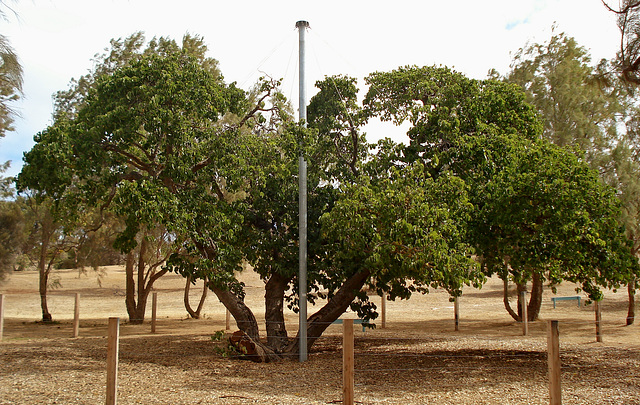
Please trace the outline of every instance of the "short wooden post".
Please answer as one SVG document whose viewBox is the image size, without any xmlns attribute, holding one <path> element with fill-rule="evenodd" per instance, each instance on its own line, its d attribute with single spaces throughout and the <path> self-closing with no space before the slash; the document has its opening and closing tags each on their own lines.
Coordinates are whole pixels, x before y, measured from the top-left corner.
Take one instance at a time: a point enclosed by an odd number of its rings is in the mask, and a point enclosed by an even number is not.
<svg viewBox="0 0 640 405">
<path fill-rule="evenodd" d="M 73 333 L 73 337 L 76 338 L 79 336 L 79 320 L 80 294 L 76 292 L 75 297 L 74 314 Z"/>
<path fill-rule="evenodd" d="M 231 315 L 230 317 L 230 312 L 227 308 L 226 310 L 226 315 L 225 326 L 225 330 L 227 331 L 231 330 L 230 325 L 230 321 Z"/>
<path fill-rule="evenodd" d="M 0 294 L 0 341 L 2 341 L 3 337 L 4 316 L 4 295 L 2 294 Z"/>
<path fill-rule="evenodd" d="M 156 333 L 156 329 L 157 311 L 157 292 L 153 292 L 152 299 L 152 314 L 151 329 L 151 333 Z"/>
<path fill-rule="evenodd" d="M 521 294 L 522 312 L 521 310 L 522 315 L 523 329 L 523 336 L 527 336 L 528 334 L 528 315 L 527 296 L 527 292 L 522 290 Z"/>
<path fill-rule="evenodd" d="M 559 329 L 557 320 L 548 321 L 548 359 L 549 381 L 550 403 L 552 405 L 561 405 L 561 367 L 559 349 Z"/>
<path fill-rule="evenodd" d="M 600 301 L 594 301 L 595 316 L 596 332 L 596 341 L 599 342 L 603 342 L 602 338 L 601 319 L 601 310 Z"/>
<path fill-rule="evenodd" d="M 344 319 L 343 322 L 343 405 L 354 405 L 354 326 L 353 319 Z"/>
<path fill-rule="evenodd" d="M 459 322 L 460 318 L 459 313 L 459 299 L 460 298 L 456 297 L 454 299 L 454 311 L 455 327 L 455 331 L 459 331 Z"/>
<path fill-rule="evenodd" d="M 381 327 L 382 329 L 386 328 L 386 308 L 387 294 L 383 293 L 381 299 Z"/>
<path fill-rule="evenodd" d="M 108 329 L 107 367 L 107 382 L 106 405 L 117 405 L 117 383 L 118 363 L 119 341 L 119 318 L 115 317 L 109 318 Z"/>
</svg>

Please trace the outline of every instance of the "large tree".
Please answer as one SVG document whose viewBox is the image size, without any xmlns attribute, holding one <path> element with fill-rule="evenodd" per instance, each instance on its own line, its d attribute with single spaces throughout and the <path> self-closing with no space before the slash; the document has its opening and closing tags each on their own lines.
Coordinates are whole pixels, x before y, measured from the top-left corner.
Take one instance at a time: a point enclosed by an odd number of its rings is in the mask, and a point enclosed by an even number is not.
<svg viewBox="0 0 640 405">
<path fill-rule="evenodd" d="M 560 205 L 554 201 L 555 194 L 541 191 L 532 194 L 542 180 L 552 185 L 570 184 L 581 177 L 564 178 L 572 173 L 581 173 L 589 169 L 571 155 L 558 152 L 542 139 L 542 127 L 537 119 L 535 109 L 525 102 L 525 95 L 517 86 L 492 80 L 482 81 L 472 80 L 446 68 L 432 68 L 404 67 L 388 73 L 376 73 L 368 78 L 372 86 L 365 100 L 373 113 L 394 122 L 410 121 L 412 126 L 408 132 L 410 143 L 401 157 L 407 161 L 422 161 L 434 177 L 451 173 L 468 183 L 471 203 L 478 208 L 473 212 L 471 242 L 476 248 L 487 274 L 492 274 L 498 261 L 503 271 L 497 273 L 505 280 L 514 280 L 524 288 L 525 283 L 533 281 L 533 293 L 529 305 L 531 317 L 535 318 L 539 310 L 542 280 L 557 282 L 563 279 L 579 282 L 592 298 L 599 298 L 598 285 L 621 282 L 617 273 L 626 274 L 634 265 L 628 262 L 629 253 L 618 227 L 608 230 L 603 226 L 615 224 L 615 204 L 605 198 L 592 198 L 595 192 L 598 197 L 609 195 L 602 191 L 605 187 L 593 178 L 594 174 L 587 175 L 576 190 L 565 190 L 584 203 Z M 574 246 L 562 241 L 579 235 L 564 235 L 565 228 L 552 226 L 546 215 L 552 212 L 567 221 L 564 225 L 573 229 L 579 221 L 585 221 L 585 225 L 607 237 L 606 252 L 617 258 L 589 271 L 581 270 L 585 263 L 574 261 Z M 547 170 L 542 163 L 534 167 L 527 166 L 522 159 L 529 159 L 545 153 L 555 156 Z M 528 248 L 537 254 L 516 259 L 515 252 L 524 253 Z M 575 267 L 555 270 L 557 262 L 564 262 Z M 514 226 L 509 232 L 495 233 L 502 225 Z M 590 242 L 588 232 L 579 237 L 585 243 Z M 605 220 L 596 215 L 589 214 L 590 210 L 600 213 Z M 510 310 L 516 320 L 521 316 Z M 517 205 L 521 211 L 511 211 Z"/>
<path fill-rule="evenodd" d="M 464 199 L 432 199 L 426 192 L 406 190 L 416 182 L 425 182 L 425 190 L 433 191 L 436 183 L 462 197 L 465 191 L 459 182 L 400 175 L 391 171 L 380 171 L 380 190 L 389 190 L 386 198 L 372 202 L 389 229 L 352 263 L 340 259 L 339 251 L 350 247 L 335 230 L 322 230 L 316 219 L 330 211 L 334 219 L 328 225 L 352 220 L 332 208 L 360 204 L 356 197 L 370 187 L 358 172 L 369 148 L 358 129 L 364 122 L 356 105 L 357 90 L 353 79 L 338 77 L 320 85 L 321 93 L 312 105 L 311 130 L 293 124 L 285 104 L 272 81 L 261 81 L 250 94 L 224 83 L 221 76 L 183 49 L 169 47 L 168 52 L 145 54 L 95 81 L 95 87 L 59 117 L 59 142 L 35 145 L 53 153 L 60 168 L 54 173 L 46 170 L 48 163 L 32 168 L 52 177 L 44 182 L 50 193 L 75 197 L 84 203 L 101 205 L 123 218 L 126 226 L 116 243 L 124 251 L 130 251 L 139 243 L 136 238 L 142 228 L 163 225 L 183 250 L 170 259 L 167 267 L 185 275 L 203 278 L 234 317 L 238 326 L 267 359 L 298 352 L 298 340 L 288 341 L 282 313 L 286 290 L 296 284 L 294 264 L 296 227 L 295 164 L 301 152 L 313 163 L 310 173 L 310 288 L 328 300 L 310 319 L 307 334 L 310 344 L 350 306 L 366 317 L 373 318 L 372 306 L 360 291 L 366 283 L 404 298 L 421 285 L 436 283 L 455 291 L 474 274 L 468 270 L 470 253 L 456 236 L 460 232 L 455 221 L 446 230 L 452 238 L 439 238 L 438 224 L 452 221 L 449 213 L 466 211 Z M 244 287 L 235 276 L 244 258 L 250 261 L 265 281 L 268 337 L 266 346 L 261 343 L 256 316 L 244 301 Z M 403 209 L 387 212 L 393 193 L 414 207 L 410 218 L 405 218 Z M 448 275 L 449 266 L 461 265 L 455 278 Z M 297 306 L 295 286 L 288 298 L 293 307 Z M 396 252 L 393 261 L 381 256 L 382 251 Z M 428 208 L 434 211 L 434 219 L 419 215 Z"/>
</svg>

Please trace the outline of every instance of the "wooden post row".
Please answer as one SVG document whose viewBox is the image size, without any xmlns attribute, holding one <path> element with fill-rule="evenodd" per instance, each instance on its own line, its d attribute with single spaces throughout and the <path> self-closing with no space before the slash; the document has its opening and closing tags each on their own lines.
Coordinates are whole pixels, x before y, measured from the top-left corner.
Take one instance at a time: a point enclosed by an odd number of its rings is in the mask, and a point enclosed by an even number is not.
<svg viewBox="0 0 640 405">
<path fill-rule="evenodd" d="M 230 313 L 228 309 L 226 309 L 225 329 L 226 331 L 230 331 L 231 330 L 230 325 Z"/>
<path fill-rule="evenodd" d="M 79 336 L 79 320 L 80 294 L 76 292 L 75 297 L 74 314 L 73 333 L 73 337 L 76 338 Z"/>
<path fill-rule="evenodd" d="M 151 333 L 156 333 L 156 329 L 157 309 L 157 292 L 153 292 L 152 297 L 152 314 L 151 329 Z"/>
<path fill-rule="evenodd" d="M 548 322 L 548 359 L 549 381 L 550 403 L 552 405 L 561 405 L 561 367 L 559 351 L 559 335 L 558 320 L 553 320 Z"/>
<path fill-rule="evenodd" d="M 119 318 L 109 318 L 108 329 L 107 363 L 107 373 L 106 396 L 106 405 L 117 405 L 117 382 L 118 366 L 119 344 Z"/>
<path fill-rule="evenodd" d="M 528 334 L 528 314 L 527 297 L 527 293 L 528 292 L 525 291 L 521 292 L 521 294 L 522 312 L 521 310 L 522 315 L 523 327 L 523 336 L 527 336 Z"/>
<path fill-rule="evenodd" d="M 353 326 L 354 324 L 353 319 L 344 319 L 343 322 L 343 405 L 354 405 L 354 330 Z"/>
<path fill-rule="evenodd" d="M 603 342 L 602 338 L 601 319 L 601 310 L 600 301 L 595 301 L 594 304 L 595 315 L 596 331 L 596 341 L 599 342 Z"/>
</svg>

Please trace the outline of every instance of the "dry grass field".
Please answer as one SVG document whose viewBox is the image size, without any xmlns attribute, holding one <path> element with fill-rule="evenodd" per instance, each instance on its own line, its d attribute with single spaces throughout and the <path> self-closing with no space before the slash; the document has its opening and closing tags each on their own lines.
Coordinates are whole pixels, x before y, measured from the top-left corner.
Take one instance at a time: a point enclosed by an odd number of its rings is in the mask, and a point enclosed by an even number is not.
<svg viewBox="0 0 640 405">
<path fill-rule="evenodd" d="M 312 349 L 307 362 L 288 361 L 272 364 L 256 364 L 219 355 L 224 343 L 211 341 L 212 334 L 225 328 L 225 310 L 212 293 L 208 298 L 200 320 L 188 319 L 182 301 L 184 279 L 171 273 L 160 279 L 154 291 L 158 292 L 158 332 L 151 335 L 149 324 L 127 325 L 124 303 L 124 270 L 119 267 L 109 267 L 98 284 L 95 273 L 80 274 L 76 271 L 58 271 L 61 287 L 50 293 L 50 309 L 56 322 L 48 326 L 37 322 L 40 316 L 36 272 L 14 273 L 0 288 L 4 297 L 4 333 L 0 348 L 0 404 L 98 404 L 105 403 L 107 326 L 108 317 L 121 317 L 118 404 L 318 404 L 341 403 L 341 325 L 331 326 Z M 576 301 L 560 302 L 555 310 L 550 302 L 551 292 L 546 290 L 540 320 L 530 325 L 529 336 L 522 336 L 522 326 L 512 320 L 502 306 L 502 283 L 491 279 L 481 290 L 467 289 L 460 302 L 460 331 L 454 331 L 453 306 L 442 290 L 387 304 L 387 328 L 363 331 L 356 329 L 355 397 L 358 404 L 549 404 L 547 365 L 546 320 L 560 320 L 563 404 L 640 404 L 640 326 L 625 326 L 626 291 L 607 291 L 602 306 L 603 343 L 596 343 L 593 305 L 578 307 Z M 260 318 L 264 293 L 262 281 L 251 271 L 242 276 L 248 287 L 247 301 Z M 74 293 L 81 293 L 80 337 L 71 339 Z M 297 314 L 287 313 L 290 333 L 295 335 Z M 572 285 L 561 285 L 557 295 L 576 295 Z M 196 305 L 201 286 L 192 287 L 192 302 Z"/>
</svg>

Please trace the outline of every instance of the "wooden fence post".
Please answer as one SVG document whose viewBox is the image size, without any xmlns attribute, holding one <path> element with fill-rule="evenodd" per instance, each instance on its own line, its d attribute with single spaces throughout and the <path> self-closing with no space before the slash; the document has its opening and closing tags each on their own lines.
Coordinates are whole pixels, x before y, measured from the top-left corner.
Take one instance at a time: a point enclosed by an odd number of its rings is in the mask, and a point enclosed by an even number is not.
<svg viewBox="0 0 640 405">
<path fill-rule="evenodd" d="M 76 338 L 79 336 L 79 316 L 80 298 L 80 294 L 76 292 L 75 297 L 74 314 L 73 333 L 73 337 Z"/>
<path fill-rule="evenodd" d="M 549 381 L 550 403 L 552 405 L 561 405 L 561 367 L 559 351 L 559 335 L 558 320 L 552 320 L 548 322 L 548 359 Z"/>
<path fill-rule="evenodd" d="M 522 311 L 521 312 L 522 316 L 523 328 L 523 336 L 527 336 L 528 334 L 528 316 L 527 295 L 527 291 L 522 291 L 521 294 Z"/>
<path fill-rule="evenodd" d="M 157 292 L 153 292 L 152 299 L 152 314 L 151 329 L 151 333 L 156 333 L 156 329 L 157 309 Z"/>
<path fill-rule="evenodd" d="M 108 331 L 107 363 L 107 382 L 106 405 L 117 405 L 117 383 L 118 363 L 119 341 L 119 318 L 115 317 L 113 318 L 109 318 Z"/>
<path fill-rule="evenodd" d="M 226 310 L 225 323 L 225 329 L 226 331 L 230 331 L 231 330 L 230 325 L 230 312 L 227 308 Z"/>
<path fill-rule="evenodd" d="M 0 341 L 2 341 L 3 337 L 4 316 L 4 295 L 2 294 L 0 294 Z"/>
<path fill-rule="evenodd" d="M 386 328 L 386 308 L 387 294 L 383 292 L 381 299 L 381 327 L 382 329 Z"/>
<path fill-rule="evenodd" d="M 595 316 L 596 330 L 596 341 L 599 342 L 603 342 L 602 338 L 601 319 L 601 310 L 600 301 L 594 301 Z"/>
<path fill-rule="evenodd" d="M 354 405 L 354 330 L 353 326 L 354 324 L 353 319 L 344 319 L 343 322 L 343 405 Z"/>
<path fill-rule="evenodd" d="M 455 297 L 454 300 L 454 311 L 455 327 L 455 331 L 459 331 L 459 322 L 460 318 L 459 311 L 459 297 Z"/>
</svg>

